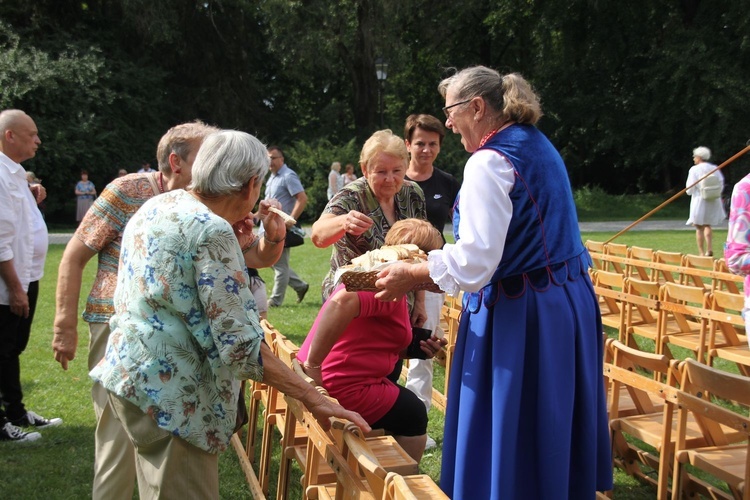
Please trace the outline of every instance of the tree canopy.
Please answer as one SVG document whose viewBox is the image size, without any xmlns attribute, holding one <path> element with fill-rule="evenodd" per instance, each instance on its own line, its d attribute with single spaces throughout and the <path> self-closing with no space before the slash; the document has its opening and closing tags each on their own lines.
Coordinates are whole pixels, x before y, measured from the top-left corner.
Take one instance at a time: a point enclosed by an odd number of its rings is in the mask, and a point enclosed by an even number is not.
<svg viewBox="0 0 750 500">
<path fill-rule="evenodd" d="M 743 147 L 750 134 L 750 119 L 742 106 L 750 88 L 750 23 L 741 2 L 685 0 L 679 2 L 572 0 L 565 2 L 530 0 L 431 2 L 420 0 L 203 0 L 94 0 L 86 2 L 67 0 L 0 0 L 0 108 L 22 108 L 37 121 L 43 146 L 27 168 L 35 171 L 49 190 L 49 218 L 71 220 L 74 206 L 73 187 L 83 167 L 100 189 L 123 167 L 132 172 L 144 161 L 154 162 L 156 142 L 170 126 L 197 118 L 224 128 L 244 129 L 266 142 L 284 145 L 290 165 L 297 169 L 313 200 L 304 218 L 315 220 L 325 202 L 325 180 L 331 161 L 356 162 L 360 144 L 380 125 L 379 92 L 383 92 L 384 125 L 401 135 L 406 115 L 425 112 L 442 118 L 437 84 L 454 69 L 479 64 L 524 75 L 540 94 L 545 115 L 539 124 L 563 155 L 574 187 L 597 186 L 611 193 L 666 192 L 683 188 L 694 146 L 710 146 L 718 163 Z M 449 133 L 436 165 L 460 177 L 467 156 L 455 136 Z M 374 69 L 377 57 L 389 62 L 387 81 L 379 82 Z M 750 161 L 744 160 L 726 171 L 730 180 L 739 180 Z"/>
</svg>

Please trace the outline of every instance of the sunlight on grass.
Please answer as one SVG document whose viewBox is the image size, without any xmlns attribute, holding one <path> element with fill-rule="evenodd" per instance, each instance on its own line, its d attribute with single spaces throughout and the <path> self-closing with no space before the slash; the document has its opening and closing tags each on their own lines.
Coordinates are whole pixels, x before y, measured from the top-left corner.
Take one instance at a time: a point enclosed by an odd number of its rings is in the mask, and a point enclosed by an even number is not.
<svg viewBox="0 0 750 500">
<path fill-rule="evenodd" d="M 94 415 L 90 398 L 90 384 L 86 367 L 88 336 L 87 325 L 81 320 L 79 324 L 79 344 L 77 356 L 67 371 L 63 371 L 55 361 L 50 347 L 54 314 L 54 295 L 58 265 L 63 249 L 63 245 L 51 245 L 47 261 L 45 275 L 41 283 L 39 302 L 29 347 L 22 357 L 22 382 L 28 407 L 46 416 L 62 417 L 65 425 L 42 431 L 43 440 L 23 446 L 0 442 L 0 490 L 5 498 L 20 498 L 73 499 L 90 497 L 93 466 Z M 269 310 L 269 321 L 298 345 L 302 343 L 321 306 L 320 284 L 329 266 L 330 249 L 317 249 L 307 239 L 304 245 L 292 250 L 291 265 L 301 277 L 310 283 L 311 288 L 302 304 L 296 304 L 296 294 L 289 288 L 283 307 Z M 692 232 L 678 231 L 632 232 L 619 238 L 616 242 L 687 253 L 692 252 L 695 244 Z M 221 498 L 240 498 L 249 496 L 249 492 L 234 451 L 230 450 L 220 456 L 220 478 Z M 430 412 L 429 434 L 439 443 L 437 449 L 427 452 L 421 464 L 421 470 L 439 482 L 441 458 L 443 415 L 433 408 Z M 615 475 L 616 497 L 628 499 L 653 498 L 654 491 L 617 471 Z M 95 272 L 96 263 L 93 259 L 86 268 L 80 308 L 81 312 Z M 260 272 L 270 292 L 273 282 L 273 270 L 263 268 Z M 582 238 L 602 241 L 614 235 L 610 233 L 585 233 Z M 435 364 L 435 386 L 442 388 L 444 377 L 443 368 Z M 292 499 L 300 496 L 298 469 L 292 479 Z M 717 251 L 726 236 L 726 231 L 716 231 L 714 244 Z M 271 496 L 275 496 L 277 459 L 271 477 Z M 278 455 L 278 440 L 275 447 Z"/>
</svg>

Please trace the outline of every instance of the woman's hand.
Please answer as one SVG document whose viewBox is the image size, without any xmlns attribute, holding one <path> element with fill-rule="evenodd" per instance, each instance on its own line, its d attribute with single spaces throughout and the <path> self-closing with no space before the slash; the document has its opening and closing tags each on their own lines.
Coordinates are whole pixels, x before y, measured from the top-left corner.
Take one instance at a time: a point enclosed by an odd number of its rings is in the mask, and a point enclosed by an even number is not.
<svg viewBox="0 0 750 500">
<path fill-rule="evenodd" d="M 397 262 L 393 264 L 385 267 L 379 274 L 375 286 L 383 290 L 375 294 L 376 299 L 385 301 L 396 300 L 400 298 L 412 289 L 417 284 L 424 282 L 421 276 L 426 273 L 427 279 L 429 281 L 429 273 L 426 263 L 420 264 L 410 264 L 401 262 Z"/>
<path fill-rule="evenodd" d="M 240 246 L 243 250 L 250 246 L 257 237 L 253 232 L 254 223 L 253 222 L 252 214 L 249 214 L 248 216 L 232 225 L 233 230 Z"/>
<path fill-rule="evenodd" d="M 346 233 L 355 236 L 359 236 L 371 228 L 374 222 L 369 216 L 357 211 L 350 211 L 349 213 L 339 216 L 340 218 L 341 229 Z"/>
<path fill-rule="evenodd" d="M 447 345 L 447 341 L 434 335 L 432 335 L 428 340 L 424 341 L 420 341 L 420 347 L 425 354 L 427 355 L 428 359 L 432 359 L 441 349 Z"/>
<path fill-rule="evenodd" d="M 371 429 L 367 422 L 357 413 L 352 411 L 347 410 L 338 404 L 325 397 L 314 389 L 307 393 L 313 396 L 309 399 L 301 400 L 324 429 L 327 430 L 331 427 L 330 417 L 335 417 L 345 419 L 350 421 L 356 425 L 365 433 L 369 433 Z"/>
</svg>

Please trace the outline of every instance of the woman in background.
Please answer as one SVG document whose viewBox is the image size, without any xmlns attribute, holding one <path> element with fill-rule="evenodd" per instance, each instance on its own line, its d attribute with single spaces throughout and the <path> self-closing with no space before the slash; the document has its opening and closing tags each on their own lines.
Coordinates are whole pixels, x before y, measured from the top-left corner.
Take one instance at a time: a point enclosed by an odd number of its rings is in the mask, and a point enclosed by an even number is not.
<svg viewBox="0 0 750 500">
<path fill-rule="evenodd" d="M 358 178 L 354 172 L 354 164 L 348 163 L 345 168 L 345 173 L 342 175 L 343 185 L 344 187 Z"/>
<path fill-rule="evenodd" d="M 693 158 L 694 166 L 690 168 L 686 184 L 689 188 L 686 192 L 691 197 L 689 218 L 686 224 L 693 224 L 696 229 L 696 239 L 699 255 L 713 256 L 712 245 L 712 225 L 717 225 L 723 222 L 726 216 L 722 205 L 720 196 L 710 200 L 704 198 L 701 191 L 701 183 L 690 187 L 710 172 L 716 169 L 716 165 L 708 162 L 711 156 L 711 152 L 707 147 L 701 146 L 693 149 Z M 721 183 L 718 192 L 722 191 L 724 179 L 720 170 L 716 170 L 712 175 Z"/>
<path fill-rule="evenodd" d="M 338 162 L 333 162 L 328 176 L 327 199 L 329 200 L 337 193 L 340 188 L 342 183 L 341 178 L 340 169 L 341 171 L 341 164 Z"/>
<path fill-rule="evenodd" d="M 82 170 L 80 174 L 82 179 L 75 185 L 75 194 L 77 197 L 77 202 L 76 221 L 79 222 L 81 221 L 92 204 L 96 196 L 96 190 L 94 185 L 88 178 L 88 173 L 86 170 Z"/>
</svg>

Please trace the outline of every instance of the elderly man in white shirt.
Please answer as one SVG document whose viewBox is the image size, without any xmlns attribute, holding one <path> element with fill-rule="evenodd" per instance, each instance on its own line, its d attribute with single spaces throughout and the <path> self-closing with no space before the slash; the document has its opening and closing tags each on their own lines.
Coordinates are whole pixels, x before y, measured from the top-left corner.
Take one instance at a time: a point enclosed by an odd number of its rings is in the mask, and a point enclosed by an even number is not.
<svg viewBox="0 0 750 500">
<path fill-rule="evenodd" d="M 20 163 L 34 157 L 40 141 L 35 123 L 27 114 L 19 110 L 0 111 L 0 205 L 3 209 L 0 213 L 0 322 L 3 326 L 4 333 L 0 338 L 0 440 L 16 442 L 31 441 L 41 438 L 40 433 L 26 431 L 22 428 L 38 429 L 61 424 L 60 418 L 47 419 L 24 407 L 20 378 L 20 356 L 28 342 L 38 294 L 38 283 L 43 273 L 48 244 L 47 229 L 37 205 L 45 196 L 40 185 L 33 193 L 26 179 L 26 172 Z"/>
</svg>

